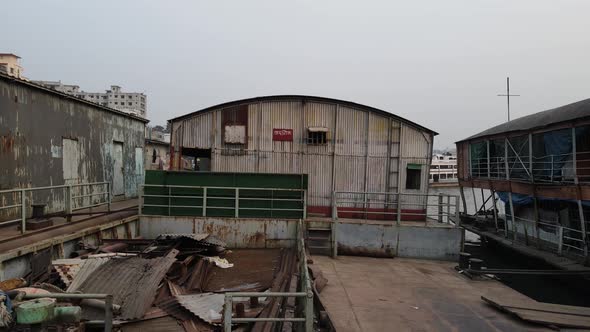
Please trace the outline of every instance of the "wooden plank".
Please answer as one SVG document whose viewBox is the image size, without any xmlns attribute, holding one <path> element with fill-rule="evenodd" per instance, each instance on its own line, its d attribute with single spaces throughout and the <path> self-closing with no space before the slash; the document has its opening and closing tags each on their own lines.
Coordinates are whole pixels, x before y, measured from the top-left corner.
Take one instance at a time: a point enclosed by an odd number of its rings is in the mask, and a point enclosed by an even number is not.
<svg viewBox="0 0 590 332">
<path fill-rule="evenodd" d="M 586 328 L 590 328 L 590 308 L 543 303 L 532 300 L 528 301 L 519 301 L 501 300 L 493 299 L 482 296 L 481 299 L 500 310 L 515 315 L 523 320 L 539 324 L 559 326 L 563 327 Z"/>
<path fill-rule="evenodd" d="M 590 308 L 586 307 L 573 306 L 539 302 L 532 299 L 524 301 L 498 299 L 482 296 L 483 300 L 491 304 L 494 303 L 508 309 L 522 309 L 553 313 L 582 316 L 590 317 Z"/>
<path fill-rule="evenodd" d="M 555 313 L 524 309 L 511 309 L 509 310 L 523 320 L 539 324 L 560 326 L 560 327 L 583 328 L 590 328 L 590 317 Z"/>
</svg>

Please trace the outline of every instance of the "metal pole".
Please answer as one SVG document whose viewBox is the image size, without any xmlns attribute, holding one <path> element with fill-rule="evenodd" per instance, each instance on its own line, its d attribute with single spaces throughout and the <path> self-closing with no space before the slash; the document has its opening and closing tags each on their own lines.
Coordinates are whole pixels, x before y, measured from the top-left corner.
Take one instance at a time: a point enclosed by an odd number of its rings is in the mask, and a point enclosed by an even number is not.
<svg viewBox="0 0 590 332">
<path fill-rule="evenodd" d="M 143 203 L 143 193 L 144 189 L 143 185 L 140 184 L 138 189 L 139 193 L 138 211 L 138 215 L 141 216 L 142 214 L 144 201 Z M 109 196 L 109 212 L 110 210 L 110 194 Z"/>
<path fill-rule="evenodd" d="M 202 216 L 205 217 L 206 215 L 207 193 L 207 187 L 203 188 L 203 193 L 202 210 Z"/>
<path fill-rule="evenodd" d="M 224 311 L 223 315 L 224 327 L 224 331 L 227 332 L 231 332 L 232 328 L 231 324 L 232 318 L 232 299 L 231 295 L 226 293 L 225 295 L 224 302 Z"/>
<path fill-rule="evenodd" d="M 551 155 L 551 169 L 550 178 L 551 182 L 553 182 L 554 172 L 554 157 L 555 156 Z"/>
<path fill-rule="evenodd" d="M 238 218 L 239 216 L 239 188 L 235 188 L 235 218 Z M 271 205 L 272 203 L 273 198 L 271 196 Z M 271 209 L 271 214 L 272 212 L 272 207 Z M 271 192 L 272 194 L 272 189 Z"/>
<path fill-rule="evenodd" d="M 511 218 L 513 233 L 513 238 L 515 242 L 517 239 L 517 233 L 516 222 L 514 214 L 514 209 L 513 205 L 512 192 L 509 192 L 509 202 L 510 208 Z M 526 229 L 526 224 L 525 227 Z"/>
<path fill-rule="evenodd" d="M 397 197 L 397 225 L 399 226 L 401 223 L 402 205 L 401 204 L 401 195 L 398 190 Z M 398 184 L 398 189 L 399 187 L 399 182 Z"/>
<path fill-rule="evenodd" d="M 558 255 L 560 255 L 562 254 L 563 242 L 563 228 L 564 227 L 560 226 L 558 228 Z"/>
<path fill-rule="evenodd" d="M 510 99 L 509 82 L 509 77 L 507 77 L 507 107 L 508 117 L 508 121 L 510 121 Z"/>
<path fill-rule="evenodd" d="M 540 216 L 538 206 L 538 200 L 535 194 L 534 199 L 534 206 L 535 226 L 535 234 L 537 247 L 539 248 L 541 247 L 540 242 L 540 232 L 539 228 Z"/>
<path fill-rule="evenodd" d="M 72 186 L 68 185 L 65 189 L 66 196 L 65 200 L 66 210 L 66 221 L 69 222 L 71 221 L 71 216 L 73 207 L 72 196 Z"/>
<path fill-rule="evenodd" d="M 455 209 L 456 225 L 457 227 L 461 225 L 460 213 L 459 202 L 459 198 L 458 196 L 454 196 L 455 198 Z"/>
<path fill-rule="evenodd" d="M 23 188 L 21 191 L 21 232 L 23 235 L 26 231 L 26 192 Z"/>
<path fill-rule="evenodd" d="M 474 204 L 474 216 L 477 216 L 478 209 L 474 187 L 471 187 L 472 191 L 473 200 Z"/>
<path fill-rule="evenodd" d="M 460 186 L 460 193 L 463 205 L 464 214 L 467 215 L 467 205 L 465 196 L 464 192 L 464 188 L 461 184 Z M 458 211 L 457 213 L 459 213 Z"/>
<path fill-rule="evenodd" d="M 110 332 L 112 331 L 113 319 L 113 314 L 112 310 L 113 304 L 113 296 L 108 294 L 105 300 L 105 319 L 104 331 L 106 332 Z"/>
<path fill-rule="evenodd" d="M 447 205 L 446 203 L 447 211 L 447 215 L 446 213 L 447 219 L 447 224 L 450 224 L 450 210 L 451 200 L 451 196 L 449 195 L 447 195 Z"/>
<path fill-rule="evenodd" d="M 168 190 L 168 216 L 172 215 L 171 214 L 171 188 L 169 185 Z"/>
<path fill-rule="evenodd" d="M 307 287 L 307 295 L 305 299 L 305 331 L 308 332 L 312 332 L 314 331 L 313 326 L 314 321 L 313 300 L 313 293 L 309 287 Z"/>
<path fill-rule="evenodd" d="M 490 152 L 490 141 L 488 140 L 486 140 L 487 154 L 487 176 L 489 180 L 491 177 L 491 169 Z"/>
<path fill-rule="evenodd" d="M 586 227 L 584 214 L 582 202 L 580 196 L 580 191 L 578 174 L 577 167 L 577 150 L 576 133 L 576 129 L 574 126 L 572 129 L 572 147 L 573 157 L 572 155 L 573 162 L 574 182 L 576 186 L 577 191 L 577 200 L 579 213 L 580 223 L 580 229 L 582 233 L 582 238 L 584 246 L 583 249 L 584 257 L 587 257 L 588 253 Z"/>
<path fill-rule="evenodd" d="M 110 182 L 106 182 L 107 194 L 107 207 L 109 212 L 111 211 L 112 205 L 112 196 Z M 141 214 L 141 210 L 139 212 L 140 216 Z M 141 184 L 140 186 L 140 191 L 141 189 Z"/>
<path fill-rule="evenodd" d="M 303 190 L 303 219 L 306 219 L 307 211 L 307 191 L 305 190 Z"/>
<path fill-rule="evenodd" d="M 498 231 L 498 224 L 497 207 L 497 203 L 494 190 L 491 191 L 491 192 L 493 203 L 493 213 L 496 232 Z"/>
<path fill-rule="evenodd" d="M 443 222 L 443 197 L 442 193 L 439 193 L 438 196 L 438 222 L 441 223 Z"/>
<path fill-rule="evenodd" d="M 336 191 L 333 190 L 332 193 L 332 219 L 335 220 L 338 218 L 337 215 L 337 208 L 336 195 Z"/>
<path fill-rule="evenodd" d="M 529 143 L 528 141 L 529 151 L 529 163 L 530 177 L 530 181 L 533 182 L 534 182 L 533 166 L 533 150 L 532 133 L 529 133 L 528 137 Z"/>
</svg>

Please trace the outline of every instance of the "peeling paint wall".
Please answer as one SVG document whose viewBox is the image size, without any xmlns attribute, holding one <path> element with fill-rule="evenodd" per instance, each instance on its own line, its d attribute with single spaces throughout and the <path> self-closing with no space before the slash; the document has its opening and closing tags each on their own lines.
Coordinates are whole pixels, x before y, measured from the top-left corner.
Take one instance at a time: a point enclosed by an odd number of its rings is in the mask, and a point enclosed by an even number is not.
<svg viewBox="0 0 590 332">
<path fill-rule="evenodd" d="M 107 181 L 112 183 L 114 162 L 113 149 L 113 142 L 123 142 L 123 156 L 122 165 L 125 185 L 124 196 L 129 197 L 136 196 L 138 184 L 143 181 L 143 165 L 141 173 L 137 171 L 136 158 L 136 147 L 143 151 L 145 122 L 81 101 L 0 76 L 0 190 L 5 189 L 46 186 L 88 182 Z M 47 212 L 63 210 L 64 190 L 39 192 L 29 198 L 38 203 L 47 203 Z M 15 195 L 0 195 L 0 204 L 9 206 L 11 202 L 19 202 Z M 6 220 L 8 216 L 0 214 L 0 220 Z"/>
</svg>

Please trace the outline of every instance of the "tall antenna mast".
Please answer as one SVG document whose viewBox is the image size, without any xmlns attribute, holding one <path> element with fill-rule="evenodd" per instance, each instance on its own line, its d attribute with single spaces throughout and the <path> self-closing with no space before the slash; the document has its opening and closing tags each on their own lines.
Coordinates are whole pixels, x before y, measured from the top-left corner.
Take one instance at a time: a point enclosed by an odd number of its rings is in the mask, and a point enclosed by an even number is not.
<svg viewBox="0 0 590 332">
<path fill-rule="evenodd" d="M 513 96 L 521 96 L 517 94 L 510 94 L 510 86 L 509 77 L 507 77 L 506 81 L 507 87 L 506 94 L 499 94 L 496 96 L 503 96 L 507 97 L 507 116 L 509 122 L 510 120 L 510 97 Z"/>
</svg>

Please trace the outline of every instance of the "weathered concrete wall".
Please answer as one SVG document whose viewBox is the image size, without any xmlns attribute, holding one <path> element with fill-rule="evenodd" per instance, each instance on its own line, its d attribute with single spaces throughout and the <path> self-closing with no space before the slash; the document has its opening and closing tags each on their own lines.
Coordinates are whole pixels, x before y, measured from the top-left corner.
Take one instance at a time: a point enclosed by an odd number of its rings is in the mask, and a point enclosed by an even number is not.
<svg viewBox="0 0 590 332">
<path fill-rule="evenodd" d="M 270 248 L 289 247 L 294 245 L 297 232 L 297 220 L 279 219 L 246 219 L 224 218 L 209 217 L 205 218 L 185 217 L 151 216 L 140 216 L 140 235 L 144 238 L 154 238 L 161 234 L 170 233 L 208 233 L 216 235 L 225 242 L 231 248 Z"/>
<path fill-rule="evenodd" d="M 337 239 L 339 250 L 346 253 L 373 254 L 381 256 L 397 256 L 402 257 L 457 261 L 461 247 L 463 229 L 459 228 L 445 227 L 431 227 L 420 225 L 403 225 L 399 226 L 390 223 L 376 224 L 352 223 L 348 222 L 337 224 Z"/>
<path fill-rule="evenodd" d="M 143 181 L 143 168 L 144 122 L 102 107 L 38 87 L 28 83 L 0 76 L 0 189 L 6 189 L 105 181 L 112 182 L 116 157 L 113 152 L 115 142 L 123 143 L 122 164 L 124 185 L 124 196 L 129 197 L 135 196 L 138 184 Z M 35 201 L 45 203 L 54 202 L 52 207 L 56 210 L 63 207 L 63 191 L 56 190 L 52 192 L 39 193 L 40 197 L 34 197 Z M 0 203 L 10 203 L 11 197 L 0 196 Z"/>
</svg>

